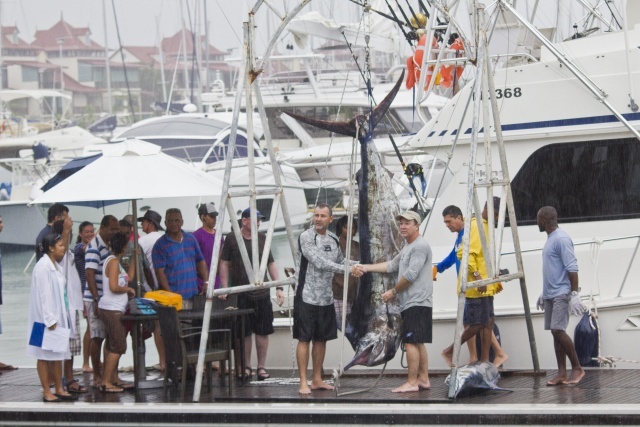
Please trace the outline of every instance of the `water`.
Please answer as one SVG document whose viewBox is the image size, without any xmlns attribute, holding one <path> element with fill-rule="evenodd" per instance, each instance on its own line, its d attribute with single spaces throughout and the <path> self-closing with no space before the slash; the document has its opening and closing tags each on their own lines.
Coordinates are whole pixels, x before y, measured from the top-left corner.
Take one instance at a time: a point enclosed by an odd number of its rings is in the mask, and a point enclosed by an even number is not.
<svg viewBox="0 0 640 427">
<path fill-rule="evenodd" d="M 24 246 L 13 246 L 3 245 L 1 249 L 2 253 L 3 304 L 0 308 L 0 319 L 2 323 L 2 334 L 0 334 L 0 362 L 20 367 L 36 368 L 36 359 L 26 355 L 28 306 L 31 282 L 31 272 L 35 263 L 32 263 L 26 273 L 22 273 L 33 254 L 33 248 Z M 294 265 L 286 236 L 273 236 L 272 251 L 281 275 L 281 279 L 285 277 L 283 271 L 284 267 L 293 267 Z M 152 338 L 146 340 L 146 366 L 152 366 L 158 362 L 158 357 L 154 342 Z M 127 352 L 121 357 L 120 367 L 133 366 L 133 355 L 130 337 L 128 337 Z M 74 368 L 82 368 L 82 356 L 76 356 L 74 360 Z M 81 337 L 86 328 L 86 320 L 81 318 Z"/>
</svg>

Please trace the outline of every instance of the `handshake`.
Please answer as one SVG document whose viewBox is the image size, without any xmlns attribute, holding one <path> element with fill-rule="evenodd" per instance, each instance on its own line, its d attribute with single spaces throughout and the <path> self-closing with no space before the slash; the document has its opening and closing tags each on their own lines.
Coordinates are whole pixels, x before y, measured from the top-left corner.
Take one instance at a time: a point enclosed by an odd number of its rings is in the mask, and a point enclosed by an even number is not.
<svg viewBox="0 0 640 427">
<path fill-rule="evenodd" d="M 361 264 L 357 264 L 351 267 L 351 275 L 354 277 L 358 278 L 362 276 L 363 274 L 367 273 L 366 266 L 366 265 Z"/>
</svg>

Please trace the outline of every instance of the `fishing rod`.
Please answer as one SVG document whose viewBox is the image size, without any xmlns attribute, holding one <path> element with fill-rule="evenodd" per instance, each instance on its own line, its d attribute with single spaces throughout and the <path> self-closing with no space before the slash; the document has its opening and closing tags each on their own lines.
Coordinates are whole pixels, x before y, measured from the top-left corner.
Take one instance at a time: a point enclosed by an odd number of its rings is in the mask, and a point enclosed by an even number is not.
<svg viewBox="0 0 640 427">
<path fill-rule="evenodd" d="M 371 7 L 371 6 L 367 5 L 367 10 L 374 12 L 383 17 L 394 22 L 395 23 L 402 26 L 403 25 L 407 26 L 407 24 L 396 18 L 392 16 Z M 347 0 L 359 6 L 364 8 L 365 6 L 364 4 L 359 2 L 355 0 Z"/>
<path fill-rule="evenodd" d="M 385 0 L 385 2 L 394 18 L 394 19 L 398 24 L 405 38 L 412 48 L 413 46 L 412 42 L 410 41 L 416 39 L 411 35 L 406 32 L 403 27 L 409 21 L 405 21 L 405 23 L 399 24 L 402 22 L 397 16 L 394 10 L 387 0 Z"/>
</svg>

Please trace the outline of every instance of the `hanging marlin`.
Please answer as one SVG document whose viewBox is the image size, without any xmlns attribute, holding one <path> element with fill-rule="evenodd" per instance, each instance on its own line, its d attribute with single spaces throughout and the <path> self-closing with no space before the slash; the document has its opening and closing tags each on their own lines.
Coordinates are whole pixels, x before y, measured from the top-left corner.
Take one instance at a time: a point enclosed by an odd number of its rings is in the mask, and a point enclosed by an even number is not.
<svg viewBox="0 0 640 427">
<path fill-rule="evenodd" d="M 368 264 L 389 261 L 398 254 L 403 241 L 394 218 L 402 212 L 394 192 L 390 175 L 383 166 L 372 136 L 374 128 L 381 121 L 397 93 L 404 78 L 404 72 L 390 93 L 369 114 L 357 116 L 347 122 L 322 121 L 306 118 L 292 113 L 284 112 L 299 121 L 333 132 L 357 138 L 361 146 L 361 168 L 358 181 L 359 218 L 359 227 L 361 263 Z M 361 277 L 356 299 L 348 319 L 345 333 L 356 353 L 353 359 L 345 366 L 345 370 L 355 365 L 376 366 L 394 358 L 400 344 L 401 320 L 399 307 L 396 299 L 386 304 L 382 302 L 381 295 L 396 283 L 396 277 L 387 274 L 367 273 Z"/>
</svg>

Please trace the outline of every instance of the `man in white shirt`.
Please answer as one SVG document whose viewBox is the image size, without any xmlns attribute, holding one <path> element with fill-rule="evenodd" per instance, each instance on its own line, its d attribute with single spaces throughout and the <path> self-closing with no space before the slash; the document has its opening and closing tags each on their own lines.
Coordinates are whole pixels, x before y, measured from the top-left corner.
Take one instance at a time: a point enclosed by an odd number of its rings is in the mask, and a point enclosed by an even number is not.
<svg viewBox="0 0 640 427">
<path fill-rule="evenodd" d="M 158 283 L 152 259 L 152 251 L 156 242 L 163 234 L 164 230 L 161 225 L 162 218 L 160 214 L 152 210 L 147 210 L 143 217 L 136 218 L 138 222 L 141 222 L 142 230 L 146 234 L 140 237 L 138 241 L 140 247 L 150 268 L 144 268 L 145 278 L 148 286 L 151 290 L 155 289 L 159 289 Z M 165 359 L 164 346 L 158 320 L 155 326 L 153 334 L 159 357 L 159 367 L 162 372 L 165 368 Z"/>
</svg>

